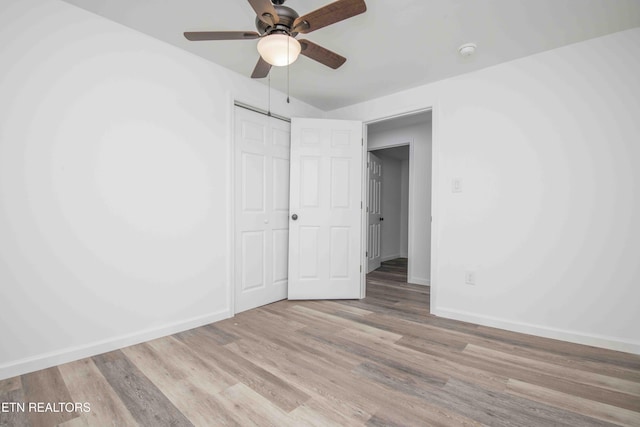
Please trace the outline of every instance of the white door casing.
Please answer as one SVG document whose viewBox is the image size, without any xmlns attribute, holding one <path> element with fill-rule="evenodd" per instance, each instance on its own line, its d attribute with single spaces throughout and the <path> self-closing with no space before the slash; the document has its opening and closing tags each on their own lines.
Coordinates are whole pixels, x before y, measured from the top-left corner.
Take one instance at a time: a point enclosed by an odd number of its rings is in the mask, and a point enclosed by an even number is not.
<svg viewBox="0 0 640 427">
<path fill-rule="evenodd" d="M 288 299 L 356 299 L 361 297 L 361 270 L 362 162 L 362 122 L 352 121 L 293 118 L 291 125 L 291 151 L 289 235 L 289 274 Z"/>
<path fill-rule="evenodd" d="M 382 217 L 381 206 L 382 178 L 383 169 L 381 159 L 369 151 L 367 164 L 368 169 L 367 214 L 367 274 L 381 266 L 381 221 Z"/>
<path fill-rule="evenodd" d="M 234 167 L 235 205 L 235 262 L 235 312 L 237 313 L 286 298 L 288 277 L 288 240 L 290 127 L 289 123 L 238 107 L 235 107 Z"/>
</svg>

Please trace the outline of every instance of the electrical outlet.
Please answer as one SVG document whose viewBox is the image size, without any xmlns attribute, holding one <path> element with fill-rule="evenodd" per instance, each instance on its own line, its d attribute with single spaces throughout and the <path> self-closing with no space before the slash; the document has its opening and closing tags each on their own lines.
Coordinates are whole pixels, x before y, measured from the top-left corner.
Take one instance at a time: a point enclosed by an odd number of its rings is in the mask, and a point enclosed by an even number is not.
<svg viewBox="0 0 640 427">
<path fill-rule="evenodd" d="M 465 271 L 465 283 L 469 285 L 475 285 L 476 283 L 476 275 L 475 271 Z"/>
</svg>

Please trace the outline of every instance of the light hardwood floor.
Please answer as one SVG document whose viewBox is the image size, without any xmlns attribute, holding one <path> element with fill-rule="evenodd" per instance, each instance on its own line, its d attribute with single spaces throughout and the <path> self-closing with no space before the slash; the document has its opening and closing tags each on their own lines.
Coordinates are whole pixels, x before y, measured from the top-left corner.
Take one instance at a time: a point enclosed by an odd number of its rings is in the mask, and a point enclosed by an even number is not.
<svg viewBox="0 0 640 427">
<path fill-rule="evenodd" d="M 429 287 L 406 284 L 406 259 L 388 262 L 368 276 L 367 298 L 359 301 L 283 301 L 245 312 L 225 321 L 131 347 L 0 382 L 0 402 L 90 402 L 90 413 L 0 413 L 0 426 L 207 426 L 230 425 L 289 426 L 408 425 L 577 426 L 610 425 L 640 426 L 640 356 L 535 337 L 431 316 L 429 312 Z"/>
</svg>

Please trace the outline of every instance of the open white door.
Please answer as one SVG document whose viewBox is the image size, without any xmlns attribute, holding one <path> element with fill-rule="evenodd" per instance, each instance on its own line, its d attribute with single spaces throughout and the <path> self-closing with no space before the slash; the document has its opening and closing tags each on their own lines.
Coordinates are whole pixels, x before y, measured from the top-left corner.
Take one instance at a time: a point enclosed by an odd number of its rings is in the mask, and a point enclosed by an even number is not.
<svg viewBox="0 0 640 427">
<path fill-rule="evenodd" d="M 356 299 L 361 297 L 361 285 L 362 151 L 362 122 L 352 121 L 293 118 L 291 124 L 291 148 L 289 234 L 289 270 L 288 299 Z"/>
<path fill-rule="evenodd" d="M 381 222 L 382 218 L 381 205 L 382 179 L 382 160 L 369 151 L 367 164 L 368 168 L 368 181 L 367 216 L 368 220 L 367 227 L 367 274 L 381 266 Z"/>
</svg>

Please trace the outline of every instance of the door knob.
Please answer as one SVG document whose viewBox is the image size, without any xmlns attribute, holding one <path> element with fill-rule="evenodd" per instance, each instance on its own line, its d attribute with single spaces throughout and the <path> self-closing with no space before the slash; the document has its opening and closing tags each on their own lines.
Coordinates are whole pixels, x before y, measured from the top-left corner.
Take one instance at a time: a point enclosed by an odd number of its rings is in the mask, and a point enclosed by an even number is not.
<svg viewBox="0 0 640 427">
<path fill-rule="evenodd" d="M 384 218 L 382 217 L 380 217 L 380 221 L 384 221 Z"/>
<path fill-rule="evenodd" d="M 294 221 L 298 219 L 298 215 L 297 214 L 293 214 L 291 217 Z"/>
</svg>

